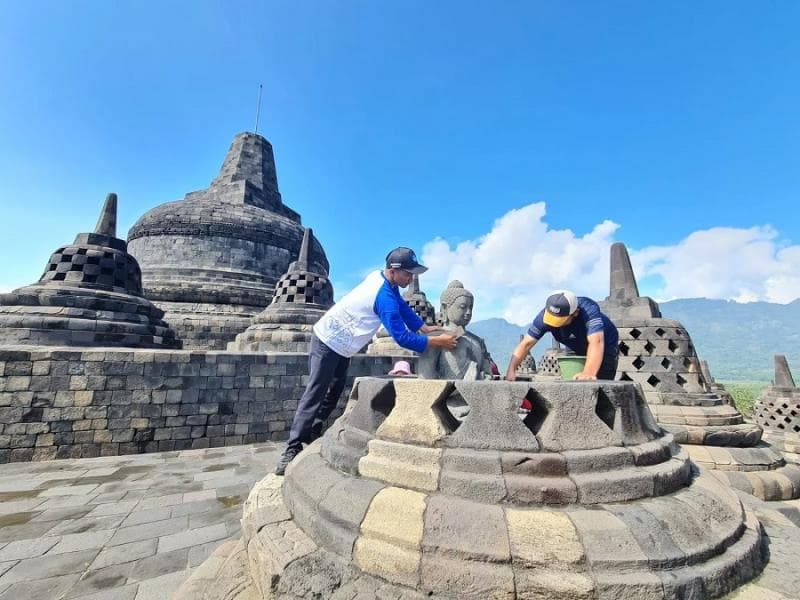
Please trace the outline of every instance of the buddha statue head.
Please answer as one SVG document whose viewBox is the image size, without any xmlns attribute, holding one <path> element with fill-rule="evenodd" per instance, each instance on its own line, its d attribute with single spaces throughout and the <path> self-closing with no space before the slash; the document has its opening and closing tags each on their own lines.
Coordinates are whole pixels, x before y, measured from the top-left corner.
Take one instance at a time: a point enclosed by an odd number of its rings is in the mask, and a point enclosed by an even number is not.
<svg viewBox="0 0 800 600">
<path fill-rule="evenodd" d="M 474 302 L 474 296 L 469 290 L 465 289 L 462 283 L 457 280 L 453 280 L 443 292 L 440 299 L 441 303 L 440 312 L 442 322 L 444 326 L 457 326 L 464 327 L 471 321 Z"/>
</svg>

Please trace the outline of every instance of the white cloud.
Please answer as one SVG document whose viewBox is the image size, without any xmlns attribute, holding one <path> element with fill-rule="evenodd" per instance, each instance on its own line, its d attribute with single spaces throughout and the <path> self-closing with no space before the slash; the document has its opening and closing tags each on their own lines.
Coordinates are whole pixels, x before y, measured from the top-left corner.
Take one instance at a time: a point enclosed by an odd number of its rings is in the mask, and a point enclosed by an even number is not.
<svg viewBox="0 0 800 600">
<path fill-rule="evenodd" d="M 658 291 L 659 298 L 666 300 L 675 298 L 700 297 L 735 300 L 739 302 L 764 301 L 783 303 L 789 302 L 800 296 L 800 246 L 783 245 L 776 230 L 769 226 L 756 226 L 746 229 L 717 227 L 692 233 L 674 246 L 652 246 L 632 253 L 631 260 L 639 277 L 658 275 L 664 284 Z"/>
<path fill-rule="evenodd" d="M 570 230 L 551 229 L 547 223 L 545 203 L 539 202 L 510 211 L 495 221 L 490 231 L 479 238 L 452 245 L 439 237 L 423 245 L 422 260 L 431 269 L 421 278 L 421 287 L 437 308 L 441 290 L 453 279 L 460 279 L 476 296 L 475 320 L 501 316 L 514 323 L 525 324 L 539 311 L 549 291 L 560 288 L 567 288 L 599 300 L 608 296 L 609 268 L 609 249 L 619 225 L 606 219 L 586 234 L 578 234 Z M 768 226 L 757 226 L 746 229 L 717 227 L 692 233 L 675 245 L 629 249 L 641 292 L 662 301 L 674 298 L 699 297 L 736 300 L 742 302 L 761 300 L 786 303 L 800 296 L 800 246 L 782 243 L 776 230 Z"/>
<path fill-rule="evenodd" d="M 462 242 L 453 247 L 440 237 L 423 246 L 423 261 L 430 269 L 421 279 L 421 286 L 435 305 L 442 290 L 452 278 L 461 280 L 476 296 L 475 320 L 500 315 L 513 323 L 523 324 L 531 320 L 541 307 L 548 293 L 554 289 L 568 287 L 582 295 L 606 297 L 608 291 L 608 248 L 619 225 L 607 220 L 595 226 L 589 233 L 579 236 L 569 230 L 550 229 L 544 219 L 547 210 L 544 202 L 539 202 L 510 211 L 497 220 L 490 231 L 479 239 Z"/>
</svg>

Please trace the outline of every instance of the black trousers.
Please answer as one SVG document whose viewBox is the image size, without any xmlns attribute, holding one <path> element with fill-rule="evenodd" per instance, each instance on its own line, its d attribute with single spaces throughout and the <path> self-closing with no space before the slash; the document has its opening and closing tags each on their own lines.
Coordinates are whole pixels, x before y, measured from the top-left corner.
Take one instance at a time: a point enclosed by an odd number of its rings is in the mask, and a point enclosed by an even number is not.
<svg viewBox="0 0 800 600">
<path fill-rule="evenodd" d="M 314 425 L 323 423 L 335 408 L 345 386 L 350 358 L 339 355 L 312 334 L 309 357 L 309 380 L 296 410 L 290 431 L 287 448 L 301 449 L 303 441 L 307 439 Z"/>
<path fill-rule="evenodd" d="M 597 379 L 602 380 L 613 380 L 617 371 L 618 359 L 618 354 L 616 352 L 612 355 L 605 354 L 604 356 L 597 374 Z"/>
</svg>

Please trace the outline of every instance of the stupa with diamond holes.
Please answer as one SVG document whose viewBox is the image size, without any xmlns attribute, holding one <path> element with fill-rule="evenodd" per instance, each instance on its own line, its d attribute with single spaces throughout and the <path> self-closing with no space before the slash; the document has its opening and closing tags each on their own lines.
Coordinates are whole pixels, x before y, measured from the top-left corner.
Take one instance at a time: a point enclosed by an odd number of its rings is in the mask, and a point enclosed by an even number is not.
<svg viewBox="0 0 800 600">
<path fill-rule="evenodd" d="M 760 524 L 732 490 L 707 474 L 697 474 L 687 456 L 655 422 L 637 386 L 627 382 L 502 382 L 359 378 L 345 413 L 327 433 L 292 462 L 284 479 L 270 475 L 254 487 L 244 508 L 242 540 L 229 556 L 209 559 L 239 573 L 238 579 L 219 572 L 216 580 L 190 579 L 176 597 L 188 598 L 199 589 L 237 579 L 235 589 L 219 589 L 205 598 L 261 597 L 274 599 L 349 598 L 437 599 L 540 598 L 615 600 L 622 598 L 653 599 L 716 598 L 756 575 L 763 563 Z M 472 407 L 462 424 L 456 424 L 447 411 L 447 398 L 457 392 Z M 516 410 L 523 396 L 533 404 L 531 416 L 521 421 Z"/>
<path fill-rule="evenodd" d="M 243 332 L 237 335 L 235 340 L 228 344 L 228 350 L 235 351 L 302 352 L 308 353 L 311 339 L 313 326 L 333 303 L 333 289 L 326 273 L 312 272 L 309 260 L 309 252 L 312 230 L 306 228 L 298 259 L 291 263 L 287 271 L 278 282 L 271 304 L 254 319 L 254 323 Z"/>
<path fill-rule="evenodd" d="M 754 420 L 764 428 L 764 438 L 775 448 L 781 451 L 786 460 L 795 464 L 800 464 L 800 390 L 796 386 L 785 355 L 775 355 L 775 372 L 773 384 L 763 391 L 757 400 L 754 407 Z"/>
<path fill-rule="evenodd" d="M 559 356 L 565 354 L 560 344 L 555 338 L 552 338 L 551 345 L 543 354 L 540 359 L 536 373 L 536 377 L 551 377 L 560 378 L 561 374 L 560 368 L 557 360 Z"/>
<path fill-rule="evenodd" d="M 142 296 L 141 273 L 137 260 L 127 252 L 126 241 L 116 238 L 117 195 L 108 194 L 94 233 L 79 233 L 73 243 L 59 248 L 51 256 L 43 274 L 37 283 L 0 295 L 0 345 L 92 346 L 105 347 L 161 348 L 181 348 L 174 331 L 162 320 L 163 312 Z"/>
<path fill-rule="evenodd" d="M 657 303 L 650 298 L 640 296 L 626 247 L 620 242 L 611 246 L 611 275 L 609 296 L 601 305 L 603 312 L 610 317 L 619 330 L 619 361 L 616 379 L 639 383 L 658 423 L 673 434 L 679 443 L 684 444 L 693 461 L 712 470 L 715 476 L 737 488 L 767 500 L 783 500 L 800 497 L 800 469 L 794 465 L 788 465 L 779 453 L 761 441 L 762 429 L 758 425 L 746 422 L 734 405 L 728 404 L 726 396 L 712 390 L 703 376 L 700 362 L 688 333 L 680 322 L 663 318 Z"/>
<path fill-rule="evenodd" d="M 207 350 L 222 350 L 251 324 L 253 318 L 270 304 L 278 280 L 299 253 L 304 231 L 299 214 L 285 205 L 279 192 L 272 146 L 264 137 L 253 133 L 242 133 L 235 136 L 219 174 L 206 189 L 186 194 L 185 199 L 160 205 L 146 213 L 131 228 L 128 239 L 130 250 L 142 267 L 144 294 L 166 312 L 165 318 L 176 330 L 188 349 Z M 312 272 L 328 273 L 328 262 L 320 243 L 312 237 L 309 247 L 309 262 Z"/>
<path fill-rule="evenodd" d="M 408 290 L 401 295 L 416 314 L 428 325 L 436 325 L 435 307 L 428 301 L 426 294 L 420 290 L 419 275 L 414 275 Z M 396 343 L 385 328 L 381 326 L 366 351 L 369 354 L 404 357 L 416 356 L 415 352 L 403 348 Z"/>
<path fill-rule="evenodd" d="M 725 387 L 725 386 L 717 382 L 716 381 L 711 373 L 710 368 L 706 360 L 700 360 L 701 373 L 707 386 L 710 391 L 718 395 L 729 405 L 734 406 L 734 402 L 732 397 Z"/>
<path fill-rule="evenodd" d="M 530 353 L 519 363 L 517 370 L 517 377 L 521 379 L 531 379 L 537 374 L 537 370 L 534 357 Z M 520 334 L 520 341 L 523 339 L 524 335 Z"/>
</svg>

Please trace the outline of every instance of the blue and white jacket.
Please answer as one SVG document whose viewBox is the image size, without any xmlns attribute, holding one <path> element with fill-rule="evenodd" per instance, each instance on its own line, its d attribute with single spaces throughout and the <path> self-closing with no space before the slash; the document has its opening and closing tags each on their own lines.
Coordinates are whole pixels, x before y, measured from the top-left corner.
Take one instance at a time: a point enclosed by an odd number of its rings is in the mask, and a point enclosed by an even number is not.
<svg viewBox="0 0 800 600">
<path fill-rule="evenodd" d="M 370 341 L 382 324 L 398 344 L 402 347 L 420 353 L 426 349 L 428 341 L 427 337 L 416 333 L 424 324 L 421 318 L 412 310 L 401 296 L 397 287 L 390 284 L 381 270 L 372 273 L 361 283 L 326 312 L 314 326 L 314 333 L 322 342 L 341 356 L 350 357 L 354 355 Z"/>
</svg>

